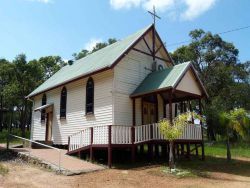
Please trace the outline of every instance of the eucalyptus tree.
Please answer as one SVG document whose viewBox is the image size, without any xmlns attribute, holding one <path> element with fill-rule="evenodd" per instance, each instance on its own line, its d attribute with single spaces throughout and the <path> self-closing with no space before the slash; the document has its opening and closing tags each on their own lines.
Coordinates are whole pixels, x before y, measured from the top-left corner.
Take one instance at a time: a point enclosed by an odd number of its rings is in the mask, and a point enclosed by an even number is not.
<svg viewBox="0 0 250 188">
<path fill-rule="evenodd" d="M 223 131 L 218 123 L 219 115 L 220 111 L 228 111 L 238 107 L 242 107 L 250 110 L 250 101 L 247 99 L 250 97 L 249 72 L 249 66 L 245 63 L 241 63 L 238 58 L 239 51 L 232 43 L 224 41 L 219 35 L 215 34 L 215 35 L 210 32 L 206 32 L 200 29 L 192 30 L 189 35 L 191 39 L 190 44 L 179 47 L 171 55 L 175 63 L 182 63 L 187 61 L 191 61 L 196 69 L 209 94 L 209 98 L 204 105 L 204 112 L 207 117 L 208 129 L 208 137 L 214 141 L 216 132 L 222 135 Z"/>
</svg>

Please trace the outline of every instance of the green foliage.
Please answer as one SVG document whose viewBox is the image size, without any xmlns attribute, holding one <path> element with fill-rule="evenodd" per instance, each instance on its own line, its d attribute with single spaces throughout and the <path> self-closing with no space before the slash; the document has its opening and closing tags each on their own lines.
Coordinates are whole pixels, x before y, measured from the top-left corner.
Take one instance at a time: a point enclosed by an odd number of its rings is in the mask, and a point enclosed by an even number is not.
<svg viewBox="0 0 250 188">
<path fill-rule="evenodd" d="M 8 131 L 7 129 L 3 129 L 1 133 L 0 131 L 0 143 L 6 143 L 7 139 Z M 14 128 L 11 132 L 11 134 L 19 136 L 22 136 L 22 133 L 20 129 Z M 25 138 L 29 139 L 30 137 L 30 131 L 26 131 L 25 134 L 24 138 Z M 13 138 L 12 141 L 14 141 Z"/>
<path fill-rule="evenodd" d="M 191 115 L 192 117 L 193 115 L 194 119 L 199 119 L 202 121 L 204 121 L 201 116 L 196 113 L 192 112 L 187 112 L 179 115 L 173 119 L 172 124 L 169 119 L 164 119 L 159 122 L 160 124 L 160 130 L 163 135 L 164 135 L 165 139 L 170 140 L 168 141 L 173 141 L 182 135 L 183 131 L 185 126 L 189 124 L 188 120 L 191 119 Z"/>
<path fill-rule="evenodd" d="M 250 123 L 250 119 L 245 109 L 241 108 L 237 109 L 236 107 L 236 109 L 226 112 L 221 113 L 219 120 L 220 124 L 228 129 L 229 129 L 229 136 L 231 135 L 232 137 L 233 133 L 234 132 L 235 132 L 244 139 L 246 139 L 249 135 Z"/>
<path fill-rule="evenodd" d="M 97 43 L 91 51 L 89 51 L 85 49 L 82 50 L 78 53 L 74 53 L 73 56 L 75 59 L 76 60 L 80 59 L 86 56 L 99 50 L 103 48 L 116 42 L 118 41 L 114 38 L 110 38 L 109 37 L 108 42 L 103 42 Z"/>
<path fill-rule="evenodd" d="M 211 139 L 215 139 L 215 134 L 224 134 L 223 126 L 219 124 L 219 116 L 220 112 L 227 111 L 237 108 L 245 108 L 246 110 L 250 110 L 250 81 L 250 62 L 243 63 L 239 62 L 238 57 L 239 51 L 233 44 L 225 41 L 218 35 L 214 35 L 210 32 L 206 32 L 200 29 L 190 31 L 190 36 L 192 40 L 190 44 L 181 47 L 171 54 L 172 57 L 175 63 L 182 63 L 187 61 L 191 61 L 198 72 L 201 79 L 209 95 L 209 98 L 204 105 L 205 114 L 207 118 L 209 138 Z"/>
</svg>

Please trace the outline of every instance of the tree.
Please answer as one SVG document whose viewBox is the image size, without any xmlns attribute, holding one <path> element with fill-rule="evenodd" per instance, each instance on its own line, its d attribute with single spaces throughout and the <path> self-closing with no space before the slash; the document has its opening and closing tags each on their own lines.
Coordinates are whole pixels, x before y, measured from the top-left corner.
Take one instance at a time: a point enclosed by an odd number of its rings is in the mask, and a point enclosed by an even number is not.
<svg viewBox="0 0 250 188">
<path fill-rule="evenodd" d="M 90 51 L 89 51 L 85 49 L 82 50 L 78 53 L 74 53 L 73 56 L 75 59 L 76 60 L 80 59 L 86 56 L 99 50 L 103 48 L 116 42 L 118 41 L 114 38 L 110 38 L 109 37 L 108 42 L 104 42 L 96 43 L 92 50 Z"/>
<path fill-rule="evenodd" d="M 170 120 L 166 119 L 164 119 L 159 122 L 160 124 L 160 131 L 163 135 L 166 140 L 169 141 L 169 149 L 170 147 L 169 156 L 169 164 L 170 170 L 174 168 L 174 159 L 173 152 L 174 140 L 178 139 L 182 134 L 185 126 L 187 126 L 189 122 L 188 121 L 192 116 L 196 119 L 203 119 L 199 115 L 195 113 L 188 112 L 179 115 L 174 118 L 172 122 Z"/>
<path fill-rule="evenodd" d="M 228 112 L 224 112 L 220 114 L 220 122 L 226 129 L 226 134 L 227 156 L 227 160 L 231 160 L 230 141 L 230 136 L 231 138 L 234 132 L 235 132 L 239 134 L 242 138 L 246 138 L 248 136 L 250 127 L 250 120 L 247 113 L 245 109 L 241 108 L 237 109 L 237 108 Z"/>
<path fill-rule="evenodd" d="M 223 131 L 218 123 L 219 116 L 219 112 L 232 110 L 232 109 L 241 107 L 250 110 L 250 101 L 246 99 L 250 98 L 249 71 L 249 66 L 245 63 L 240 63 L 238 59 L 238 49 L 231 43 L 225 41 L 218 35 L 214 35 L 210 32 L 206 32 L 198 28 L 197 30 L 191 31 L 189 35 L 191 38 L 191 43 L 181 47 L 174 51 L 171 55 L 175 63 L 182 63 L 187 61 L 191 61 L 197 71 L 209 94 L 209 98 L 204 105 L 204 111 L 207 118 L 208 128 L 208 136 L 211 140 L 215 140 L 215 136 L 218 132 L 220 135 Z"/>
<path fill-rule="evenodd" d="M 46 57 L 42 57 L 38 60 L 38 64 L 43 67 L 43 72 L 44 76 L 43 77 L 43 81 L 47 80 L 49 78 L 55 73 L 62 67 L 66 65 L 66 64 L 62 59 L 60 56 L 44 56 Z M 37 60 L 32 60 L 35 61 Z"/>
</svg>

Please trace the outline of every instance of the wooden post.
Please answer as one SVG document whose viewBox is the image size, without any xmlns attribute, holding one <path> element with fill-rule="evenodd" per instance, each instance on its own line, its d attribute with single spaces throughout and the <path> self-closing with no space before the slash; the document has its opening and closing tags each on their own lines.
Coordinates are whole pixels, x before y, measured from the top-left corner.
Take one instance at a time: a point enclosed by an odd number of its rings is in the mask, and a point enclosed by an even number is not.
<svg viewBox="0 0 250 188">
<path fill-rule="evenodd" d="M 131 128 L 131 144 L 132 142 L 131 151 L 131 156 L 132 162 L 135 162 L 135 143 L 134 145 L 135 139 L 135 132 L 136 118 L 135 103 L 135 98 L 133 98 L 133 107 L 132 111 L 133 115 L 133 124 Z"/>
<path fill-rule="evenodd" d="M 135 128 L 133 125 L 131 128 L 131 144 L 132 142 L 131 151 L 131 158 L 132 162 L 135 162 L 135 143 L 134 145 L 135 139 Z"/>
<path fill-rule="evenodd" d="M 143 105 L 143 97 L 141 97 L 141 123 L 143 126 L 144 122 L 144 118 Z"/>
<path fill-rule="evenodd" d="M 149 156 L 151 160 L 154 158 L 154 152 L 153 147 L 153 143 L 149 143 L 148 145 L 149 149 Z M 153 124 L 150 124 L 150 137 L 152 140 L 153 136 Z"/>
<path fill-rule="evenodd" d="M 185 100 L 184 103 L 184 112 L 187 112 L 187 104 Z"/>
<path fill-rule="evenodd" d="M 144 144 L 141 144 L 140 147 L 140 154 L 144 154 Z"/>
<path fill-rule="evenodd" d="M 192 108 L 191 101 L 189 101 L 189 106 L 190 112 L 193 112 Z M 192 118 L 192 124 L 194 124 L 194 121 L 193 114 L 191 118 Z"/>
<path fill-rule="evenodd" d="M 69 153 L 70 141 L 70 137 L 68 137 L 68 151 Z"/>
<path fill-rule="evenodd" d="M 91 127 L 91 136 L 90 149 L 90 161 L 93 161 L 93 145 L 92 147 L 93 143 L 93 127 Z"/>
<path fill-rule="evenodd" d="M 148 154 L 151 161 L 153 158 L 153 146 L 150 142 L 148 145 Z"/>
<path fill-rule="evenodd" d="M 156 117 L 156 121 L 157 123 L 159 119 L 159 115 L 158 102 L 158 96 L 156 93 L 155 97 L 156 101 L 156 108 L 155 113 Z"/>
<path fill-rule="evenodd" d="M 201 145 L 202 147 L 202 160 L 205 160 L 205 156 L 204 145 L 203 130 L 202 121 L 200 123 L 201 127 L 202 141 Z M 200 114 L 202 117 L 202 110 L 201 99 L 199 99 L 199 108 Z"/>
<path fill-rule="evenodd" d="M 196 143 L 195 146 L 196 156 L 198 156 L 198 147 Z"/>
<path fill-rule="evenodd" d="M 169 96 L 169 119 L 172 124 L 172 117 L 173 119 L 172 114 L 172 91 L 170 91 Z"/>
<path fill-rule="evenodd" d="M 177 143 L 177 155 L 179 158 L 180 152 L 179 143 L 178 145 Z"/>
<path fill-rule="evenodd" d="M 184 144 L 181 144 L 181 154 L 183 157 L 184 153 Z"/>
<path fill-rule="evenodd" d="M 163 114 L 164 112 L 163 117 L 164 118 L 166 118 L 166 103 L 164 99 L 163 110 Z"/>
<path fill-rule="evenodd" d="M 108 128 L 108 167 L 111 168 L 112 164 L 112 153 L 111 138 L 111 125 L 109 125 Z"/>
<path fill-rule="evenodd" d="M 159 145 L 157 144 L 155 144 L 155 156 L 159 157 Z"/>
<path fill-rule="evenodd" d="M 190 158 L 190 143 L 188 143 L 186 144 L 187 148 L 187 153 L 186 157 L 189 158 Z"/>
</svg>

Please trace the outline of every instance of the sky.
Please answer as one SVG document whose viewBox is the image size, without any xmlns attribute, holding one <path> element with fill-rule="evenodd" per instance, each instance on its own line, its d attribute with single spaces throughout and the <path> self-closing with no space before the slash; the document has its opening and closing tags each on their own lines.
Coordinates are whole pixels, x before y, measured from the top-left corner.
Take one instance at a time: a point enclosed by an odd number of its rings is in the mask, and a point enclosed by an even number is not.
<svg viewBox="0 0 250 188">
<path fill-rule="evenodd" d="M 24 52 L 29 60 L 38 58 L 49 55 L 58 55 L 66 60 L 73 59 L 72 54 L 83 49 L 91 50 L 96 42 L 103 42 L 110 38 L 122 39 L 131 34 L 141 29 L 146 27 L 152 23 L 152 17 L 146 12 L 151 9 L 155 5 L 157 13 L 162 19 L 156 21 L 156 27 L 162 39 L 166 44 L 168 51 L 172 52 L 181 45 L 173 45 L 190 39 L 188 35 L 191 30 L 200 29 L 214 33 L 218 33 L 242 27 L 250 26 L 250 13 L 249 15 L 250 0 L 146 0 L 0 0 L 0 58 L 5 58 L 9 60 L 14 60 L 15 56 Z M 221 35 L 223 39 L 234 44 L 239 50 L 239 59 L 242 63 L 250 59 L 250 27 L 249 28 Z"/>
</svg>

